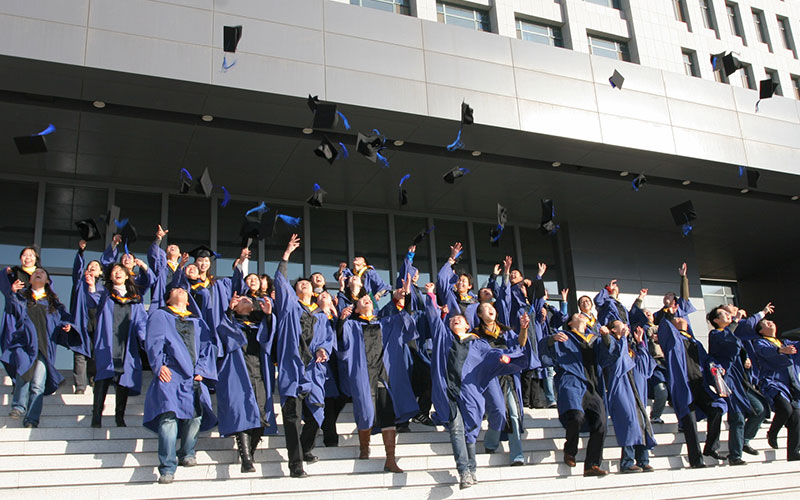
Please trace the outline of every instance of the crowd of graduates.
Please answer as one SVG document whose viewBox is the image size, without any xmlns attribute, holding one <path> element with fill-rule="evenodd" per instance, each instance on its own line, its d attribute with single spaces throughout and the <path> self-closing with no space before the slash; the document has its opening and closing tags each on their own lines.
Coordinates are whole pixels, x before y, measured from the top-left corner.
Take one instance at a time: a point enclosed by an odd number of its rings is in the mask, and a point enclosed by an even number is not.
<svg viewBox="0 0 800 500">
<path fill-rule="evenodd" d="M 74 351 L 74 392 L 82 393 L 93 384 L 92 427 L 101 427 L 104 402 L 110 385 L 115 387 L 115 425 L 124 427 L 127 396 L 142 393 L 143 369 L 153 370 L 145 398 L 143 425 L 158 434 L 159 483 L 171 483 L 178 466 L 194 466 L 198 433 L 216 427 L 222 437 L 234 437 L 243 472 L 255 472 L 254 453 L 264 436 L 279 432 L 273 398 L 278 393 L 291 477 L 306 477 L 304 465 L 319 460 L 313 452 L 320 428 L 325 446 L 338 446 L 336 421 L 344 406 L 350 401 L 359 439 L 359 459 L 369 459 L 371 434 L 381 434 L 386 451 L 385 472 L 401 473 L 395 452 L 397 432 L 407 432 L 410 421 L 429 426 L 444 426 L 449 432 L 461 489 L 476 484 L 476 445 L 483 420 L 488 420 L 482 451 L 497 453 L 502 439 L 508 440 L 509 464 L 516 467 L 526 464 L 522 446 L 524 408 L 556 407 L 566 435 L 562 462 L 575 468 L 580 433 L 588 432 L 583 475 L 601 476 L 607 421 L 610 416 L 621 452 L 620 473 L 652 472 L 649 457 L 667 400 L 673 407 L 686 440 L 690 467 L 705 467 L 704 456 L 733 466 L 745 464 L 742 453 L 759 454 L 748 444 L 772 411 L 767 442 L 774 449 L 782 426 L 788 430 L 787 460 L 800 460 L 800 387 L 797 342 L 778 338 L 770 304 L 751 317 L 731 304 L 715 307 L 706 316 L 711 327 L 707 349 L 694 335 L 687 316 L 692 313 L 685 263 L 679 268 L 680 292 L 665 294 L 662 308 L 652 313 L 642 306 L 648 290 L 642 289 L 630 308 L 620 302 L 617 281 L 611 281 L 594 297 L 580 296 L 575 312 L 568 309 L 568 290 L 563 290 L 560 308 L 549 305 L 543 278 L 548 266 L 539 263 L 537 275 L 525 278 L 509 257 L 495 265 L 484 288 L 476 287 L 470 274 L 460 271 L 461 243 L 454 243 L 434 283 L 422 284 L 414 264 L 415 246 L 410 246 L 393 287 L 385 283 L 363 255 L 341 265 L 332 282 L 319 273 L 289 281 L 288 263 L 301 241 L 292 235 L 274 275 L 248 273 L 250 252 L 246 247 L 234 262 L 231 278 L 210 275 L 214 252 L 203 246 L 184 254 L 177 245 L 161 246 L 167 231 L 160 227 L 144 261 L 127 252 L 121 235 L 115 235 L 99 261 L 84 262 L 85 240 L 80 242 L 73 269 L 73 289 L 68 305 L 59 301 L 34 246 L 22 249 L 19 265 L 6 269 L 8 279 L 0 278 L 5 304 L 0 340 L 1 360 L 15 385 L 10 415 L 32 429 L 39 425 L 43 396 L 54 393 L 64 380 L 55 366 L 57 344 Z M 721 419 L 728 414 L 728 456 L 719 453 Z M 705 446 L 700 448 L 695 419 L 708 419 Z"/>
</svg>

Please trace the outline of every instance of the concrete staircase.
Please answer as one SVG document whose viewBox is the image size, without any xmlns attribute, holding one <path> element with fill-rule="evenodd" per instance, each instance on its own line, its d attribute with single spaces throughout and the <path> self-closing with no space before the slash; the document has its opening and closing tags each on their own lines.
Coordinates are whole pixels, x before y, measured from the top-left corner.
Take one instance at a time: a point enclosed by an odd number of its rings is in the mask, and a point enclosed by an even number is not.
<svg viewBox="0 0 800 500">
<path fill-rule="evenodd" d="M 107 396 L 103 429 L 89 427 L 92 399 L 90 388 L 85 395 L 71 394 L 71 374 L 64 374 L 68 380 L 56 394 L 45 398 L 39 429 L 22 429 L 21 421 L 7 418 L 11 400 L 11 384 L 6 376 L 0 386 L 0 498 L 29 499 L 75 499 L 260 498 L 425 499 L 462 498 L 609 498 L 618 499 L 695 498 L 800 498 L 800 463 L 785 461 L 785 448 L 771 450 L 766 441 L 766 424 L 750 445 L 761 451 L 759 457 L 745 456 L 748 466 L 732 467 L 722 464 L 699 470 L 686 469 L 686 449 L 673 413 L 664 414 L 665 424 L 656 426 L 658 444 L 651 456 L 656 472 L 628 475 L 612 474 L 604 478 L 582 478 L 582 463 L 572 470 L 561 463 L 564 431 L 559 425 L 556 410 L 526 410 L 524 448 L 528 467 L 508 467 L 508 453 L 482 454 L 482 442 L 478 442 L 478 484 L 466 490 L 459 490 L 447 431 L 411 424 L 412 432 L 398 435 L 397 456 L 405 474 L 391 474 L 382 472 L 384 452 L 380 436 L 373 436 L 370 461 L 357 460 L 358 440 L 349 404 L 339 418 L 340 447 L 333 448 L 317 447 L 319 462 L 307 466 L 308 479 L 289 479 L 283 435 L 267 437 L 257 450 L 257 473 L 241 474 L 233 438 L 220 438 L 216 430 L 200 436 L 196 467 L 178 469 L 172 485 L 157 485 L 157 436 L 141 426 L 144 396 L 129 397 L 125 428 L 113 427 L 114 393 Z M 620 453 L 610 424 L 606 444 L 606 467 L 617 473 Z M 781 447 L 786 446 L 784 434 L 779 440 Z"/>
</svg>

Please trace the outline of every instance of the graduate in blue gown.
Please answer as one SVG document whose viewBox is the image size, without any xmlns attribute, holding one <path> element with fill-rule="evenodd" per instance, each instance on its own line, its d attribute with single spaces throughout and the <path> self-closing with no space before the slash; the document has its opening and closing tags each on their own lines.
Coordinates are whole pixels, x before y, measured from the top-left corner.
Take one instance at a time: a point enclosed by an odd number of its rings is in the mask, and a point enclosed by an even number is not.
<svg viewBox="0 0 800 500">
<path fill-rule="evenodd" d="M 453 269 L 458 257 L 462 252 L 462 246 L 460 242 L 456 242 L 450 249 L 450 255 L 448 259 L 440 269 L 437 277 L 436 286 L 439 302 L 448 308 L 448 318 L 457 314 L 463 314 L 472 328 L 478 325 L 477 309 L 480 302 L 473 291 L 473 277 L 468 273 L 462 272 L 457 275 Z"/>
<path fill-rule="evenodd" d="M 87 285 L 84 289 L 87 310 L 93 307 L 97 309 L 97 324 L 92 348 L 97 371 L 95 378 L 92 419 L 91 426 L 98 428 L 102 426 L 102 413 L 107 392 L 110 385 L 115 385 L 115 422 L 118 427 L 125 427 L 124 415 L 129 394 L 136 396 L 141 392 L 142 378 L 142 361 L 140 357 L 140 348 L 145 344 L 147 313 L 142 302 L 142 298 L 132 278 L 121 264 L 113 264 L 106 273 L 105 286 L 98 291 L 94 278 L 86 276 Z"/>
<path fill-rule="evenodd" d="M 41 265 L 39 253 L 37 248 L 32 246 L 27 246 L 22 249 L 19 254 L 20 264 L 9 268 L 6 273 L 9 288 L 13 284 L 17 281 L 21 282 L 23 287 L 29 284 L 32 273 Z M 4 313 L 2 323 L 0 330 L 0 352 L 5 351 L 11 336 L 14 330 L 14 317 Z"/>
<path fill-rule="evenodd" d="M 374 304 L 369 296 L 362 296 L 354 306 L 345 308 L 342 313 L 343 322 L 339 339 L 338 352 L 341 373 L 346 382 L 342 385 L 353 399 L 353 410 L 359 436 L 360 453 L 358 459 L 369 459 L 369 439 L 373 430 L 381 432 L 386 452 L 385 471 L 398 473 L 402 472 L 396 462 L 395 452 L 396 424 L 406 421 L 420 412 L 409 378 L 405 346 L 409 342 L 418 338 L 414 318 L 404 309 L 396 314 L 388 314 L 381 318 L 374 315 Z M 403 292 L 407 296 L 410 286 L 410 279 L 404 282 Z"/>
<path fill-rule="evenodd" d="M 85 264 L 84 252 L 87 244 L 86 240 L 80 240 L 79 247 L 74 260 L 72 275 L 72 291 L 69 312 L 75 320 L 79 331 L 83 332 L 88 341 L 89 353 L 91 355 L 95 336 L 97 308 L 86 306 L 86 297 L 83 288 L 87 286 L 84 277 L 89 275 L 95 278 L 95 286 L 102 292 L 103 286 L 99 279 L 103 274 L 103 269 L 99 260 L 93 260 Z M 84 355 L 78 352 L 73 352 L 73 374 L 76 394 L 84 394 L 87 385 L 93 384 L 96 369 L 93 357 Z M 85 314 L 79 314 L 78 310 L 86 307 Z"/>
<path fill-rule="evenodd" d="M 627 324 L 615 319 L 610 325 L 601 327 L 600 331 L 602 340 L 597 349 L 597 359 L 602 371 L 607 392 L 608 413 L 612 420 L 618 445 L 622 448 L 620 473 L 653 472 L 653 467 L 649 465 L 649 451 L 657 444 L 647 415 L 645 394 L 647 382 L 655 366 L 644 341 L 644 331 L 639 325 L 631 336 Z"/>
<path fill-rule="evenodd" d="M 277 426 L 272 399 L 275 371 L 271 354 L 276 322 L 272 314 L 273 305 L 270 299 L 256 299 L 234 293 L 228 308 L 216 330 L 223 348 L 217 364 L 218 380 L 216 385 L 218 424 L 221 437 L 234 436 L 241 461 L 241 469 L 243 473 L 255 472 L 254 454 L 263 434 L 277 434 Z"/>
<path fill-rule="evenodd" d="M 570 316 L 565 328 L 540 341 L 540 354 L 543 364 L 554 367 L 556 372 L 555 379 L 559 419 L 566 431 L 566 440 L 564 448 L 564 463 L 571 467 L 575 467 L 579 433 L 586 430 L 590 433 L 584 465 L 584 476 L 603 476 L 609 473 L 601 468 L 604 440 L 606 432 L 606 411 L 604 399 L 605 389 L 597 358 L 597 351 L 602 342 L 597 335 L 586 330 L 586 317 L 578 312 Z"/>
<path fill-rule="evenodd" d="M 154 376 L 145 397 L 143 425 L 158 434 L 159 484 L 171 483 L 178 465 L 191 466 L 196 465 L 195 448 L 199 433 L 213 428 L 217 424 L 206 382 L 217 380 L 216 353 L 211 331 L 203 319 L 188 309 L 189 295 L 185 289 L 174 287 L 167 291 L 166 307 L 150 312 L 148 319 L 145 348 Z M 182 439 L 180 448 L 176 448 L 178 436 Z"/>
<path fill-rule="evenodd" d="M 105 274 L 116 261 L 118 257 L 119 261 L 131 276 L 138 289 L 139 295 L 143 297 L 147 291 L 155 281 L 155 276 L 152 271 L 146 263 L 129 252 L 126 245 L 123 249 L 125 251 L 119 258 L 119 245 L 123 240 L 121 234 L 114 234 L 112 241 L 103 253 L 100 260 Z"/>
<path fill-rule="evenodd" d="M 372 295 L 377 302 L 382 297 L 392 291 L 392 287 L 385 283 L 373 266 L 369 265 L 365 257 L 361 256 L 357 256 L 353 259 L 352 268 L 348 268 L 345 263 L 341 263 L 338 271 L 334 274 L 334 278 L 339 281 L 342 275 L 346 278 L 353 276 L 359 277 L 367 293 Z"/>
<path fill-rule="evenodd" d="M 673 407 L 679 420 L 686 439 L 690 466 L 694 468 L 704 468 L 703 455 L 719 460 L 725 459 L 718 454 L 721 419 L 727 408 L 727 403 L 712 390 L 713 382 L 707 354 L 702 344 L 694 336 L 687 319 L 676 315 L 680 313 L 679 301 L 674 301 L 663 316 L 658 329 L 658 341 L 665 355 L 667 366 L 668 386 Z M 701 455 L 697 433 L 695 412 L 698 419 L 707 418 L 707 429 L 705 446 Z M 695 310 L 690 302 L 686 301 L 687 315 Z"/>
<path fill-rule="evenodd" d="M 333 342 L 333 331 L 327 323 L 335 317 L 336 312 L 331 301 L 324 310 L 314 302 L 312 282 L 303 278 L 297 280 L 294 287 L 289 282 L 287 274 L 288 260 L 301 243 L 299 237 L 294 233 L 288 243 L 275 275 L 274 284 L 276 292 L 274 311 L 277 319 L 276 334 L 276 348 L 278 376 L 277 387 L 281 398 L 283 421 L 289 460 L 290 473 L 292 477 L 306 477 L 302 462 L 313 463 L 319 459 L 311 453 L 317 432 L 323 421 L 324 415 L 326 365 Z"/>
<path fill-rule="evenodd" d="M 631 325 L 631 315 L 633 311 L 629 311 L 621 302 L 618 297 L 620 292 L 617 280 L 612 280 L 595 296 L 594 300 L 597 310 L 597 321 L 602 325 L 606 325 L 615 320 L 620 320 L 627 324 L 630 329 Z"/>
<path fill-rule="evenodd" d="M 597 322 L 597 318 L 593 311 L 594 304 L 592 298 L 587 295 L 584 295 L 578 298 L 578 312 L 586 318 L 586 330 L 596 335 L 599 334 L 599 329 L 602 325 Z"/>
<path fill-rule="evenodd" d="M 663 297 L 663 307 L 654 313 L 654 322 L 657 326 L 660 324 L 664 314 L 669 312 L 673 303 L 677 302 L 677 308 L 674 313 L 673 316 L 686 318 L 694 309 L 689 300 L 690 296 L 689 282 L 687 275 L 687 264 L 684 262 L 678 269 L 678 273 L 680 278 L 679 287 L 680 294 L 679 295 L 671 291 L 666 293 Z"/>
<path fill-rule="evenodd" d="M 468 331 L 469 327 L 463 315 L 452 316 L 447 328 L 437 304 L 432 282 L 427 289 L 426 306 L 426 318 L 430 323 L 433 345 L 431 370 L 434 389 L 433 394 L 435 409 L 433 416 L 437 424 L 445 425 L 448 429 L 459 478 L 460 488 L 464 489 L 477 483 L 475 454 L 476 450 L 475 443 L 479 433 L 484 411 L 483 394 L 490 382 L 498 377 L 519 372 L 527 363 L 523 350 L 519 345 L 506 349 L 492 348 L 487 341 Z M 520 341 L 525 345 L 527 328 L 523 329 Z M 527 327 L 528 318 L 524 316 L 522 325 Z"/>
<path fill-rule="evenodd" d="M 341 313 L 345 308 L 354 306 L 357 301 L 362 297 L 369 294 L 364 287 L 360 277 L 356 275 L 347 276 L 344 274 L 340 274 L 339 280 L 340 286 L 337 296 L 336 305 L 338 314 L 341 315 Z"/>
<path fill-rule="evenodd" d="M 4 277 L 0 277 L 0 290 L 5 298 L 5 319 L 13 318 L 6 347 L 0 359 L 9 375 L 15 382 L 10 418 L 23 418 L 24 427 L 38 427 L 44 396 L 55 392 L 64 379 L 55 367 L 57 344 L 85 354 L 83 341 L 71 317 L 50 286 L 50 276 L 44 268 L 39 267 L 31 274 L 27 287 L 18 279 L 12 283 Z M 13 277 L 11 268 L 6 268 L 7 275 Z"/>
<path fill-rule="evenodd" d="M 643 306 L 644 300 L 647 295 L 648 289 L 641 289 L 639 294 L 631 309 L 631 328 L 634 332 L 637 327 L 642 327 L 644 331 L 649 353 L 655 363 L 655 368 L 647 383 L 647 391 L 641 397 L 653 399 L 653 403 L 650 414 L 650 424 L 664 424 L 662 415 L 668 399 L 667 380 L 667 366 L 665 356 L 657 340 L 658 326 L 655 322 L 654 314 Z"/>
<path fill-rule="evenodd" d="M 800 342 L 777 339 L 777 326 L 772 320 L 763 319 L 758 322 L 755 329 L 759 337 L 753 341 L 754 352 L 759 368 L 761 392 L 769 399 L 772 408 L 775 413 L 767 435 L 768 444 L 774 449 L 779 449 L 777 438 L 782 427 L 786 427 L 788 432 L 787 449 L 787 461 L 800 461 L 800 375 Z"/>
<path fill-rule="evenodd" d="M 163 239 L 169 231 L 164 229 L 158 224 L 156 236 L 148 251 L 147 257 L 150 268 L 153 274 L 153 281 L 151 284 L 151 307 L 158 309 L 164 306 L 164 297 L 166 290 L 172 283 L 173 278 L 180 265 L 181 252 L 179 246 L 175 244 L 169 244 L 165 250 L 160 246 Z"/>
</svg>

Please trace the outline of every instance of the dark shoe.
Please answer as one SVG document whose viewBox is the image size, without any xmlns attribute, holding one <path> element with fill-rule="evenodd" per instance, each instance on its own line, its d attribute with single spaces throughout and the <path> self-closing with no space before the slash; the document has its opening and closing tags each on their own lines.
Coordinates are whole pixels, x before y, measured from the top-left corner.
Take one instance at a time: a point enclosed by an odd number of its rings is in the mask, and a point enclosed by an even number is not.
<svg viewBox="0 0 800 500">
<path fill-rule="evenodd" d="M 723 455 L 720 455 L 717 451 L 713 450 L 712 451 L 706 452 L 703 453 L 704 456 L 707 456 L 719 461 L 723 461 L 727 459 L 727 456 Z"/>
<path fill-rule="evenodd" d="M 197 462 L 196 457 L 192 456 L 187 456 L 180 460 L 180 465 L 184 467 L 192 467 L 197 465 Z"/>
<path fill-rule="evenodd" d="M 115 416 L 115 422 L 117 427 L 127 427 L 124 418 L 121 416 Z"/>
<path fill-rule="evenodd" d="M 747 462 L 743 460 L 740 458 L 732 458 L 730 459 L 729 460 L 729 464 L 730 466 L 734 466 L 747 465 Z"/>
<path fill-rule="evenodd" d="M 800 453 L 796 454 L 792 454 L 787 456 L 787 461 L 800 461 Z"/>
<path fill-rule="evenodd" d="M 609 473 L 598 466 L 592 466 L 589 468 L 584 470 L 584 477 L 603 477 Z"/>
<path fill-rule="evenodd" d="M 552 403 L 547 406 L 548 410 L 549 409 L 557 408 L 557 403 Z"/>
<path fill-rule="evenodd" d="M 494 454 L 496 451 L 496 449 L 488 448 L 485 447 L 484 449 L 484 453 L 489 454 Z"/>
<path fill-rule="evenodd" d="M 25 421 L 23 425 L 24 428 L 37 428 L 39 424 L 31 421 Z"/>
<path fill-rule="evenodd" d="M 159 485 L 160 484 L 171 484 L 174 480 L 174 475 L 172 474 L 161 474 L 158 480 Z"/>
<path fill-rule="evenodd" d="M 574 456 L 565 453 L 564 456 L 564 463 L 570 467 L 575 467 L 576 465 L 576 461 Z"/>
<path fill-rule="evenodd" d="M 753 455 L 759 455 L 759 452 L 748 445 L 744 445 L 742 449 L 742 451 L 748 454 Z"/>
<path fill-rule="evenodd" d="M 310 453 L 306 453 L 303 457 L 303 461 L 308 464 L 312 464 L 317 462 L 320 461 L 318 457 Z"/>
<path fill-rule="evenodd" d="M 255 452 L 262 439 L 263 433 L 263 426 L 258 428 L 252 429 L 250 431 L 246 431 L 250 434 L 250 451 L 254 462 L 255 460 Z"/>
<path fill-rule="evenodd" d="M 664 424 L 664 423 L 663 419 L 659 417 L 655 417 L 650 419 L 651 424 Z"/>
<path fill-rule="evenodd" d="M 419 414 L 412 418 L 413 421 L 422 425 L 434 427 L 435 425 L 431 418 L 426 414 L 421 412 Z"/>
<path fill-rule="evenodd" d="M 8 417 L 14 419 L 19 419 L 23 417 L 24 413 L 17 409 L 13 409 L 9 412 Z"/>
<path fill-rule="evenodd" d="M 411 431 L 408 423 L 406 423 L 402 424 L 396 425 L 396 432 L 399 433 L 410 433 Z"/>
<path fill-rule="evenodd" d="M 779 448 L 777 440 L 777 435 L 773 435 L 768 432 L 767 435 L 767 440 L 770 447 L 774 449 L 778 449 Z"/>
<path fill-rule="evenodd" d="M 91 423 L 91 427 L 94 428 L 101 428 L 102 426 L 101 420 L 96 420 L 98 419 L 93 418 Z"/>
<path fill-rule="evenodd" d="M 239 456 L 241 461 L 241 473 L 251 473 L 256 471 L 253 461 L 251 450 L 251 435 L 247 432 L 239 432 L 235 435 L 235 439 Z"/>
<path fill-rule="evenodd" d="M 295 478 L 304 478 L 308 476 L 308 474 L 302 469 L 295 469 L 290 472 L 290 477 Z"/>
<path fill-rule="evenodd" d="M 632 465 L 620 471 L 620 472 L 624 474 L 637 473 L 643 472 L 642 468 L 636 465 Z"/>
<path fill-rule="evenodd" d="M 515 461 L 511 463 L 512 468 L 513 467 L 518 466 L 523 466 L 526 464 L 522 461 Z"/>
<path fill-rule="evenodd" d="M 641 466 L 642 471 L 645 472 L 654 472 L 654 468 L 650 465 L 649 464 L 647 465 Z"/>
<path fill-rule="evenodd" d="M 690 464 L 690 467 L 693 469 L 701 469 L 707 467 L 705 463 L 701 461 L 701 462 Z"/>
</svg>

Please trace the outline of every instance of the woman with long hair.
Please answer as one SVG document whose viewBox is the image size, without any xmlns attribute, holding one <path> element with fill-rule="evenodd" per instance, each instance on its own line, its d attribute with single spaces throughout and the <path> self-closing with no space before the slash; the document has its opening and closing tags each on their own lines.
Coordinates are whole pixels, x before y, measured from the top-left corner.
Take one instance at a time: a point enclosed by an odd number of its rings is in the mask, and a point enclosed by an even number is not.
<svg viewBox="0 0 800 500">
<path fill-rule="evenodd" d="M 87 307 L 83 289 L 86 287 L 85 276 L 90 275 L 96 279 L 103 275 L 102 264 L 97 260 L 93 260 L 86 264 L 84 253 L 87 244 L 86 240 L 80 240 L 73 266 L 72 280 L 73 284 L 69 310 L 78 328 L 90 341 L 86 348 L 91 353 L 96 326 L 96 307 Z M 87 385 L 92 385 L 96 371 L 93 357 L 74 352 L 73 375 L 76 394 L 84 394 Z M 103 285 L 97 282 L 98 292 L 103 289 Z"/>
<path fill-rule="evenodd" d="M 10 418 L 24 418 L 23 423 L 25 427 L 33 428 L 38 427 L 44 396 L 55 392 L 64 379 L 55 367 L 56 344 L 85 353 L 81 340 L 70 316 L 50 285 L 50 276 L 44 268 L 37 268 L 30 276 L 30 282 L 26 287 L 21 280 L 15 280 L 11 285 L 7 279 L 0 279 L 0 288 L 5 297 L 5 312 L 15 320 L 6 347 L 0 358 L 10 376 L 16 380 Z M 7 267 L 7 274 L 12 275 L 12 269 Z"/>
<path fill-rule="evenodd" d="M 20 265 L 11 267 L 7 271 L 8 285 L 10 286 L 17 281 L 21 282 L 23 286 L 28 286 L 30 277 L 36 268 L 40 266 L 40 257 L 37 248 L 32 246 L 26 246 L 19 253 Z M 12 331 L 14 324 L 13 318 L 6 315 L 3 321 L 2 331 L 0 329 L 0 351 L 5 351 L 7 347 Z"/>
</svg>

